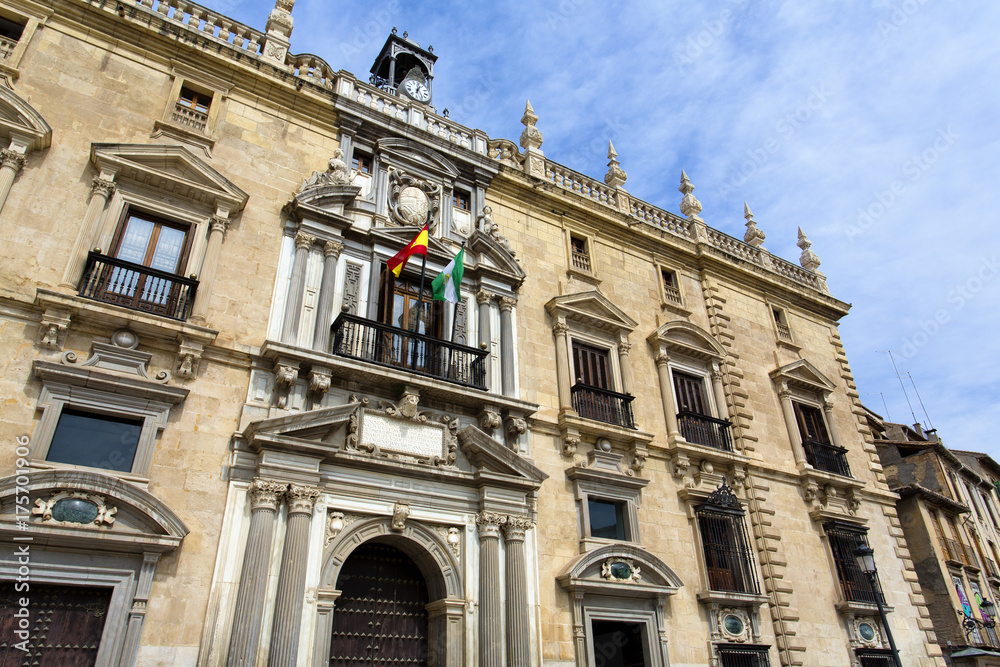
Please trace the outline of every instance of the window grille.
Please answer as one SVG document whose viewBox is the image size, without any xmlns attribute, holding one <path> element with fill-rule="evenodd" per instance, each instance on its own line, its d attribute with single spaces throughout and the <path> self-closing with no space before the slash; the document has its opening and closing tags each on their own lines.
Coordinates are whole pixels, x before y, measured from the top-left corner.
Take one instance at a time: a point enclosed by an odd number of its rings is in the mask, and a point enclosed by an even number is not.
<svg viewBox="0 0 1000 667">
<path fill-rule="evenodd" d="M 759 584 L 755 573 L 754 558 L 741 504 L 730 487 L 724 483 L 696 510 L 711 590 L 744 593 L 760 595 Z"/>
<path fill-rule="evenodd" d="M 891 651 L 885 650 L 869 649 L 867 650 L 857 650 L 856 655 L 861 667 L 895 667 Z"/>
<path fill-rule="evenodd" d="M 868 546 L 865 529 L 854 525 L 834 521 L 823 524 L 835 560 L 837 573 L 845 600 L 872 604 L 876 604 L 876 594 L 880 595 L 884 604 L 884 598 L 876 579 L 876 591 L 872 587 L 867 577 L 859 568 L 854 554 L 859 545 Z"/>
<path fill-rule="evenodd" d="M 720 661 L 720 667 L 770 667 L 768 646 L 731 644 L 733 645 L 718 645 L 718 654 Z"/>
</svg>

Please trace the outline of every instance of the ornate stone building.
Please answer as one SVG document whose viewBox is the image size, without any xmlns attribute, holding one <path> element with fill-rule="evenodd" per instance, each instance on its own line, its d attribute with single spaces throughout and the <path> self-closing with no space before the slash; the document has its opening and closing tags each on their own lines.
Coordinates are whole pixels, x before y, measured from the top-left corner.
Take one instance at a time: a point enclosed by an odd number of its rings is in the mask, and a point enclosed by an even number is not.
<svg viewBox="0 0 1000 667">
<path fill-rule="evenodd" d="M 365 81 L 314 56 L 290 54 L 293 0 L 278 0 L 263 33 L 194 3 L 171 0 L 0 0 L 0 134 L 7 143 L 0 168 L 0 314 L 4 408 L 0 423 L 0 579 L 4 658 L 102 665 L 550 665 L 877 666 L 891 664 L 872 589 L 852 558 L 861 543 L 874 547 L 890 624 L 905 665 L 943 665 L 906 543 L 836 327 L 849 307 L 832 296 L 802 230 L 800 265 L 771 255 L 748 207 L 744 242 L 708 227 L 688 176 L 682 172 L 680 216 L 633 197 L 613 147 L 603 183 L 547 159 L 537 114 L 526 105 L 520 145 L 461 126 L 431 106 L 436 54 L 393 29 Z M 418 257 L 396 276 L 386 265 L 427 222 L 426 277 L 434 277 L 464 248 L 459 302 L 428 301 Z"/>
<path fill-rule="evenodd" d="M 937 636 L 951 665 L 990 667 L 1000 665 L 1000 645 L 996 625 L 996 600 L 1000 598 L 1000 550 L 1000 508 L 997 504 L 995 482 L 1000 466 L 985 454 L 947 449 L 934 431 L 925 432 L 918 423 L 914 427 L 886 422 L 872 412 L 869 417 L 878 451 L 890 487 L 901 496 L 896 506 Z"/>
</svg>

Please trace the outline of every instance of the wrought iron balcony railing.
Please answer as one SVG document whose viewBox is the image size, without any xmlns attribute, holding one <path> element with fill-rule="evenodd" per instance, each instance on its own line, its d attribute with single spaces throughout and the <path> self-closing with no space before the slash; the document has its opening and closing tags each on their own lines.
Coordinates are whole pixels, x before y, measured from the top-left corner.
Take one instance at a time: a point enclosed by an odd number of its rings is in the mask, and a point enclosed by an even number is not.
<svg viewBox="0 0 1000 667">
<path fill-rule="evenodd" d="M 579 382 L 571 388 L 572 402 L 574 410 L 582 417 L 616 425 L 631 429 L 636 429 L 634 422 L 631 406 L 633 396 L 591 386 Z"/>
<path fill-rule="evenodd" d="M 197 280 L 103 255 L 92 250 L 88 255 L 86 266 L 79 287 L 79 296 L 132 309 L 183 321 L 189 316 L 198 284 Z"/>
<path fill-rule="evenodd" d="M 992 578 L 1000 579 L 1000 570 L 998 570 L 996 562 L 988 558 L 984 558 L 984 562 L 986 567 L 987 575 Z"/>
<path fill-rule="evenodd" d="M 729 452 L 734 451 L 730 432 L 731 422 L 691 412 L 683 411 L 677 415 L 680 432 L 684 439 L 690 442 Z"/>
<path fill-rule="evenodd" d="M 369 362 L 384 366 L 398 368 L 460 385 L 486 390 L 486 364 L 488 360 L 488 352 L 367 319 L 347 313 L 341 313 L 332 326 L 333 354 Z"/>
<path fill-rule="evenodd" d="M 807 460 L 815 469 L 848 477 L 852 477 L 846 455 L 848 449 L 809 439 L 803 442 L 803 446 Z"/>
</svg>

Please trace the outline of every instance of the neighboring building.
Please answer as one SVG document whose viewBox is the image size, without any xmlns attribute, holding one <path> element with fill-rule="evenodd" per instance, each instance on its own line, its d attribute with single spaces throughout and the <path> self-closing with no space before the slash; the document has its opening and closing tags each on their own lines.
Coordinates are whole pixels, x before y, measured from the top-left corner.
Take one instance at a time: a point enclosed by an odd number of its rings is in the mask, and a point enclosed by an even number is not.
<svg viewBox="0 0 1000 667">
<path fill-rule="evenodd" d="M 4 408 L 0 429 L 0 592 L 3 660 L 23 660 L 13 636 L 50 664 L 149 665 L 548 665 L 879 666 L 891 664 L 872 589 L 852 558 L 859 544 L 874 547 L 891 627 L 906 667 L 944 665 L 903 534 L 837 329 L 849 306 L 831 296 L 803 233 L 801 267 L 768 253 L 748 207 L 745 243 L 706 226 L 689 177 L 682 173 L 680 216 L 632 197 L 613 148 L 603 183 L 546 159 L 536 113 L 527 105 L 520 145 L 461 126 L 430 107 L 436 55 L 393 29 L 365 82 L 311 55 L 289 54 L 292 0 L 279 0 L 262 33 L 194 3 L 174 1 L 0 0 L 2 166 L 0 172 L 0 320 Z M 434 277 L 464 247 L 461 301 L 424 303 L 419 257 L 394 276 L 388 262 L 412 241 L 428 220 L 427 278 Z M 20 638 L 21 579 L 28 576 L 31 615 Z"/>
<path fill-rule="evenodd" d="M 886 422 L 869 411 L 869 421 L 888 484 L 899 494 L 898 513 L 937 637 L 951 666 L 1000 667 L 1000 642 L 996 625 L 997 611 L 996 601 L 1000 598 L 1000 551 L 1000 515 L 996 500 L 994 482 L 1000 467 L 988 455 L 947 449 L 934 431 L 924 432 L 920 424 L 909 426 Z"/>
</svg>

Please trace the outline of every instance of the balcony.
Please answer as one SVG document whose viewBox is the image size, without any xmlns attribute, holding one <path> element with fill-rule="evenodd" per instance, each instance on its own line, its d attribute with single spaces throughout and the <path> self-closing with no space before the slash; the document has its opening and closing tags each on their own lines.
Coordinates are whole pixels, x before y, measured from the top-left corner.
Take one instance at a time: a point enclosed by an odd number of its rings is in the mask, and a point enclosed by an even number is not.
<svg viewBox="0 0 1000 667">
<path fill-rule="evenodd" d="M 406 370 L 418 374 L 477 389 L 486 390 L 486 367 L 488 352 L 367 319 L 347 313 L 341 313 L 332 326 L 333 354 L 389 367 Z"/>
<path fill-rule="evenodd" d="M 209 114 L 188 107 L 180 102 L 177 102 L 171 116 L 171 120 L 192 130 L 198 132 L 204 132 L 208 122 Z"/>
<path fill-rule="evenodd" d="M 582 417 L 632 429 L 636 429 L 631 408 L 633 396 L 578 383 L 571 388 L 573 409 Z"/>
<path fill-rule="evenodd" d="M 965 565 L 970 565 L 971 561 L 968 556 L 965 548 L 956 540 L 946 538 L 942 539 L 944 545 L 947 559 Z"/>
<path fill-rule="evenodd" d="M 996 579 L 1000 579 L 1000 569 L 998 571 L 996 562 L 988 558 L 984 558 L 984 563 L 986 568 L 987 574 L 990 578 Z"/>
<path fill-rule="evenodd" d="M 808 463 L 815 469 L 848 477 L 852 477 L 846 455 L 848 449 L 809 439 L 802 442 Z"/>
<path fill-rule="evenodd" d="M 692 412 L 682 411 L 677 414 L 678 424 L 681 434 L 686 441 L 714 448 L 722 451 L 733 452 L 733 446 L 730 431 L 731 422 Z"/>
<path fill-rule="evenodd" d="M 198 284 L 198 280 L 181 277 L 175 274 L 110 257 L 91 251 L 88 255 L 85 270 L 79 286 L 79 296 L 181 321 L 186 320 L 190 313 Z"/>
</svg>

